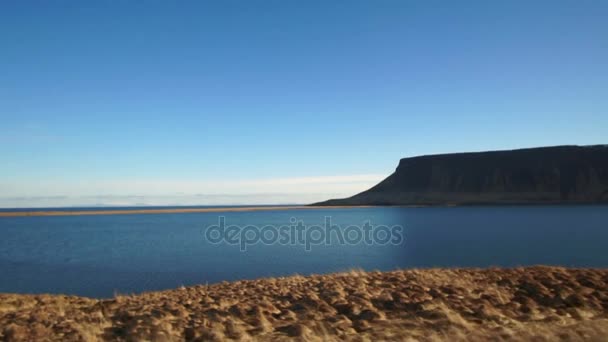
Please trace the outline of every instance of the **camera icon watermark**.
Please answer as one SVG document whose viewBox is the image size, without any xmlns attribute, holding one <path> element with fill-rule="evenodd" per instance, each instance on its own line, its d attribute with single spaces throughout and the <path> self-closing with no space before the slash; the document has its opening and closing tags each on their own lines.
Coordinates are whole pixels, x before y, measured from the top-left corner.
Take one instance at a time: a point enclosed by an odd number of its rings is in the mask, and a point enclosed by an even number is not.
<svg viewBox="0 0 608 342">
<path fill-rule="evenodd" d="M 219 216 L 217 224 L 206 227 L 203 232 L 206 240 L 213 244 L 225 244 L 238 246 L 242 252 L 246 251 L 248 246 L 259 244 L 271 245 L 275 244 L 297 246 L 304 246 L 305 251 L 311 251 L 313 245 L 329 245 L 333 244 L 346 245 L 364 244 L 369 245 L 399 245 L 404 243 L 404 228 L 399 225 L 388 226 L 384 225 L 374 225 L 368 220 L 362 225 L 350 225 L 343 227 L 333 224 L 331 216 L 326 216 L 323 225 L 305 225 L 303 221 L 292 217 L 289 224 L 279 226 L 271 225 L 258 226 L 254 225 L 241 226 L 237 225 L 228 225 L 224 216 Z"/>
</svg>

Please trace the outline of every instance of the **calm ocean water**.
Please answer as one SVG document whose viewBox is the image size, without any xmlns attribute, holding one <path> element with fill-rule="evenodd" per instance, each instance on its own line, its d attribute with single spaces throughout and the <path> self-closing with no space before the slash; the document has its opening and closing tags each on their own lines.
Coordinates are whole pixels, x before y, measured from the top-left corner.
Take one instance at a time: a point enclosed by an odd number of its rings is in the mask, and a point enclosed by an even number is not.
<svg viewBox="0 0 608 342">
<path fill-rule="evenodd" d="M 33 293 L 59 293 L 101 297 L 109 297 L 116 293 L 131 293 L 172 288 L 179 286 L 272 276 L 334 272 L 358 268 L 369 270 L 386 270 L 417 267 L 467 267 L 510 266 L 542 264 L 587 267 L 608 267 L 608 206 L 534 206 L 512 207 L 373 208 L 265 211 L 253 212 L 39 217 L 22 217 L 0 218 L 0 292 Z M 404 242 L 397 245 L 342 245 L 336 242 L 329 245 L 315 245 L 307 252 L 303 245 L 259 244 L 248 247 L 246 252 L 241 252 L 238 246 L 208 243 L 204 235 L 205 228 L 218 222 L 218 216 L 225 216 L 226 225 L 289 225 L 291 217 L 303 221 L 304 225 L 322 224 L 327 216 L 342 228 L 370 221 L 373 225 L 404 226 Z"/>
</svg>

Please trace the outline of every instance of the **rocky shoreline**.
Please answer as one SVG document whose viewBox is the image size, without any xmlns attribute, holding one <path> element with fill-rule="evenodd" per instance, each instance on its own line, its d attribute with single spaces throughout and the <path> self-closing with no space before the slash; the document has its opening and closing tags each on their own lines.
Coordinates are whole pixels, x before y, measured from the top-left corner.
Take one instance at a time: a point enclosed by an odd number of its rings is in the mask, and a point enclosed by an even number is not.
<svg viewBox="0 0 608 342">
<path fill-rule="evenodd" d="M 436 269 L 371 272 L 354 271 L 327 275 L 295 276 L 203 285 L 103 300 L 71 296 L 0 294 L 0 341 L 99 341 L 155 341 L 286 340 L 290 339 L 327 341 L 338 340 L 366 341 L 371 340 L 572 340 L 603 340 L 608 334 L 608 269 L 574 269 L 541 266 L 509 269 Z"/>
</svg>

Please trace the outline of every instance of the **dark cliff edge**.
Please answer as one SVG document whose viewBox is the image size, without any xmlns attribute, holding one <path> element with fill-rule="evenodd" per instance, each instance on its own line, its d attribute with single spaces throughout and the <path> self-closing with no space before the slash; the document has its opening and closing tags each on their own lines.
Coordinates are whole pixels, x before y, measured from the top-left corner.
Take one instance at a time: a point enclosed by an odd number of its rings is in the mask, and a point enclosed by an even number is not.
<svg viewBox="0 0 608 342">
<path fill-rule="evenodd" d="M 484 204 L 577 204 L 608 203 L 608 145 L 595 145 L 593 146 L 565 146 L 545 147 L 503 151 L 476 152 L 421 156 L 401 159 L 396 171 L 378 184 L 368 190 L 351 197 L 342 199 L 333 199 L 312 205 L 340 206 L 345 205 L 461 205 Z"/>
</svg>

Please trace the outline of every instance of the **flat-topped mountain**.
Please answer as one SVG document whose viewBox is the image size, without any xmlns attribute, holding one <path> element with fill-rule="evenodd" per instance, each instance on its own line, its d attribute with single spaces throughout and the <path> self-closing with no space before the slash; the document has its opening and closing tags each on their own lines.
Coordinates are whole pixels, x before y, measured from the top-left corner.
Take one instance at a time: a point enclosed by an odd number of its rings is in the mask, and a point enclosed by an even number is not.
<svg viewBox="0 0 608 342">
<path fill-rule="evenodd" d="M 543 204 L 572 203 L 608 203 L 608 145 L 595 145 L 593 146 L 556 146 L 503 151 L 497 151 L 420 156 L 401 159 L 396 171 L 372 188 L 349 198 L 328 200 L 314 205 L 440 205 L 463 204 Z"/>
</svg>

